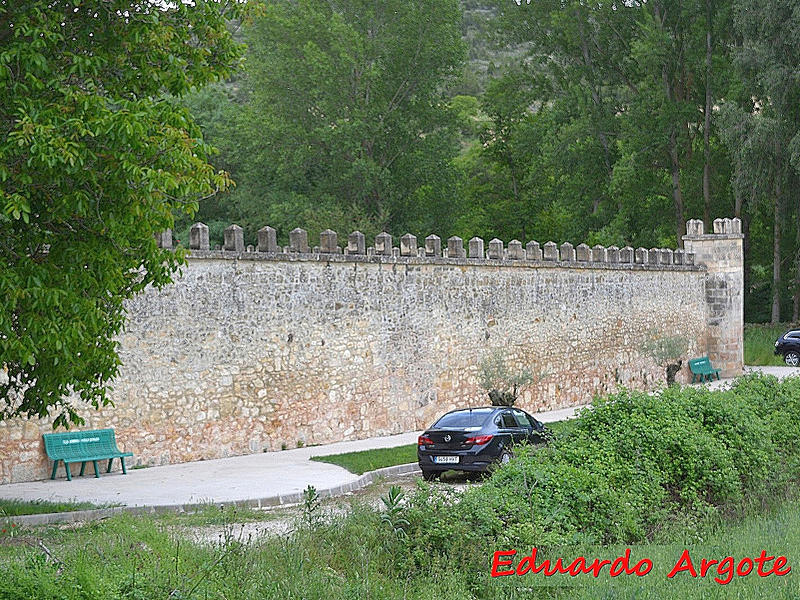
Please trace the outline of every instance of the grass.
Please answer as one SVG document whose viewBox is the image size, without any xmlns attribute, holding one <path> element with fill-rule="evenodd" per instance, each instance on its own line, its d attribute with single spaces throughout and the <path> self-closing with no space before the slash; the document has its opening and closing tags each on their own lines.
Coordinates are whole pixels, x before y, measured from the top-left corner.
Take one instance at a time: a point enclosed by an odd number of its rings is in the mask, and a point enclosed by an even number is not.
<svg viewBox="0 0 800 600">
<path fill-rule="evenodd" d="M 333 464 L 344 468 L 352 473 L 360 475 L 370 471 L 386 467 L 417 462 L 417 444 L 411 444 L 402 446 L 323 456 L 313 456 L 310 460 Z"/>
<path fill-rule="evenodd" d="M 744 324 L 744 364 L 758 366 L 784 366 L 783 357 L 774 354 L 774 344 L 778 337 L 788 330 L 793 325 L 786 323 L 782 324 Z"/>
<path fill-rule="evenodd" d="M 87 502 L 50 502 L 41 500 L 29 501 L 0 499 L 0 517 L 7 517 L 36 514 L 42 514 L 106 508 L 114 506 L 118 506 L 118 504 L 110 504 L 98 505 Z"/>
<path fill-rule="evenodd" d="M 682 536 L 678 527 L 671 545 L 642 544 L 630 547 L 633 561 L 649 557 L 654 569 L 644 577 L 625 575 L 611 579 L 606 572 L 597 580 L 585 575 L 545 577 L 541 574 L 492 578 L 489 574 L 491 556 L 479 556 L 484 567 L 467 569 L 464 565 L 440 562 L 435 554 L 420 555 L 415 569 L 397 562 L 403 541 L 393 537 L 378 513 L 355 505 L 347 516 L 323 518 L 315 528 L 299 525 L 288 535 L 249 539 L 237 534 L 236 524 L 244 514 L 237 511 L 216 512 L 211 506 L 205 515 L 211 522 L 229 526 L 217 543 L 197 543 L 180 536 L 175 527 L 197 525 L 197 515 L 171 515 L 166 523 L 162 515 L 122 515 L 76 528 L 48 526 L 22 527 L 0 536 L 0 599 L 46 600 L 178 598 L 197 600 L 208 598 L 306 598 L 310 600 L 350 600 L 356 598 L 383 600 L 452 598 L 462 600 L 541 599 L 564 600 L 606 598 L 766 599 L 797 598 L 800 592 L 797 570 L 800 557 L 800 516 L 796 498 L 774 499 L 770 506 L 750 505 L 739 520 L 726 522 L 702 532 L 702 543 L 695 530 Z M 763 549 L 770 555 L 787 555 L 793 573 L 782 577 L 737 576 L 726 586 L 713 581 L 716 572 L 696 579 L 684 573 L 670 580 L 666 576 L 686 547 L 694 560 L 757 557 Z M 574 545 L 543 550 L 538 559 L 562 557 L 568 562 L 579 556 L 614 559 L 625 551 L 626 547 Z M 531 548 L 519 548 L 515 565 Z M 500 544 L 492 550 L 510 550 Z"/>
</svg>

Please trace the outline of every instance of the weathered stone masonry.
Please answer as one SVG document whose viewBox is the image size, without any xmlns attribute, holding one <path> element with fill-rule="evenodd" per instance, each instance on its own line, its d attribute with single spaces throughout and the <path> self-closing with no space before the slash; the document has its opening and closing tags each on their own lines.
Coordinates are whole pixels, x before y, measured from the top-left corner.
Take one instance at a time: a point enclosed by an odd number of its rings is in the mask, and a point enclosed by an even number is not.
<svg viewBox="0 0 800 600">
<path fill-rule="evenodd" d="M 642 353 L 643 343 L 653 334 L 685 336 L 691 357 L 708 353 L 729 375 L 741 371 L 741 238 L 738 220 L 715 223 L 715 235 L 707 235 L 691 221 L 683 250 L 615 248 L 512 242 L 474 240 L 427 238 L 420 249 L 414 236 L 402 236 L 399 249 L 385 233 L 368 249 L 363 235 L 354 232 L 340 249 L 335 231 L 322 232 L 319 248 L 309 248 L 305 231 L 293 230 L 288 248 L 278 248 L 274 229 L 261 229 L 257 248 L 244 247 L 241 229 L 234 225 L 225 232 L 225 250 L 209 250 L 207 228 L 199 223 L 191 232 L 192 256 L 176 283 L 160 291 L 149 290 L 129 304 L 129 323 L 119 346 L 123 365 L 112 394 L 116 407 L 85 413 L 88 428 L 114 426 L 121 446 L 134 452 L 137 463 L 160 464 L 206 459 L 422 429 L 441 413 L 455 407 L 487 404 L 476 380 L 480 359 L 499 347 L 514 365 L 525 366 L 544 377 L 521 396 L 520 405 L 531 412 L 584 403 L 621 385 L 650 390 L 664 381 L 663 369 Z M 51 429 L 49 422 L 0 422 L 0 482 L 34 480 L 50 475 L 40 435 Z M 171 246 L 169 235 L 161 235 L 160 244 Z"/>
</svg>

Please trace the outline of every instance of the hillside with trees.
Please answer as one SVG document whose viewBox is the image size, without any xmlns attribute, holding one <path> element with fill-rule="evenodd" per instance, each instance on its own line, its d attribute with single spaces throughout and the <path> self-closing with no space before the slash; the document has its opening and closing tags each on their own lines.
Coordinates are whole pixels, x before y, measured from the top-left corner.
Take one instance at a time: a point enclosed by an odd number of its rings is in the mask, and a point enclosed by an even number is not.
<svg viewBox="0 0 800 600">
<path fill-rule="evenodd" d="M 607 3 L 496 0 L 394 1 L 339 0 L 326 2 L 272 0 L 262 15 L 240 30 L 248 48 L 245 66 L 232 80 L 194 95 L 187 102 L 210 144 L 220 149 L 214 164 L 230 173 L 236 187 L 201 202 L 198 219 L 210 224 L 212 237 L 220 242 L 222 228 L 233 221 L 243 226 L 250 241 L 265 223 L 274 226 L 284 241 L 293 227 L 307 227 L 312 238 L 328 226 L 343 234 L 358 228 L 370 236 L 380 232 L 495 237 L 658 247 L 679 247 L 687 218 L 741 217 L 746 237 L 746 320 L 798 320 L 800 309 L 800 199 L 797 190 L 800 111 L 796 29 L 800 1 L 772 3 L 759 0 L 710 0 Z M 185 217 L 177 226 L 183 238 L 191 221 Z"/>
</svg>

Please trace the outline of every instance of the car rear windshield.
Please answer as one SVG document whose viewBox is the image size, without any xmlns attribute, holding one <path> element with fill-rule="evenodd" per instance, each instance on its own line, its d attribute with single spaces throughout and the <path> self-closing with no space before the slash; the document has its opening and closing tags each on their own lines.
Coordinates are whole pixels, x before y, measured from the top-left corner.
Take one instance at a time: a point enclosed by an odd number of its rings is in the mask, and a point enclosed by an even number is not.
<svg viewBox="0 0 800 600">
<path fill-rule="evenodd" d="M 467 410 L 449 413 L 440 418 L 433 426 L 435 428 L 456 428 L 479 427 L 485 422 L 489 415 L 493 412 L 492 409 L 476 409 L 472 410 Z"/>
</svg>

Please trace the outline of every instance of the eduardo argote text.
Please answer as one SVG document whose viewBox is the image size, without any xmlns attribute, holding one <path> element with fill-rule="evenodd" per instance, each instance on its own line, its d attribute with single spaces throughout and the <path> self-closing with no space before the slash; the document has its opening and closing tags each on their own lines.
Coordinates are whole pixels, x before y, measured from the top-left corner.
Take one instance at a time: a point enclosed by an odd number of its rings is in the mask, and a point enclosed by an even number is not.
<svg viewBox="0 0 800 600">
<path fill-rule="evenodd" d="M 540 574 L 547 577 L 559 574 L 574 577 L 581 575 L 589 575 L 595 578 L 606 572 L 611 578 L 623 575 L 642 577 L 648 575 L 653 568 L 653 561 L 646 557 L 633 562 L 631 558 L 631 549 L 627 548 L 622 554 L 614 559 L 591 559 L 580 556 L 569 562 L 560 557 L 553 559 L 537 559 L 538 549 L 534 547 L 529 555 L 517 557 L 517 550 L 497 551 L 493 553 L 491 576 L 496 577 L 535 574 Z M 718 583 L 724 585 L 730 583 L 735 576 L 744 577 L 752 574 L 760 577 L 777 576 L 784 576 L 792 571 L 785 556 L 770 555 L 763 549 L 758 556 L 737 558 L 730 556 L 715 558 L 692 557 L 688 549 L 684 549 L 667 575 L 668 579 L 683 573 L 692 578 L 711 576 Z"/>
</svg>

